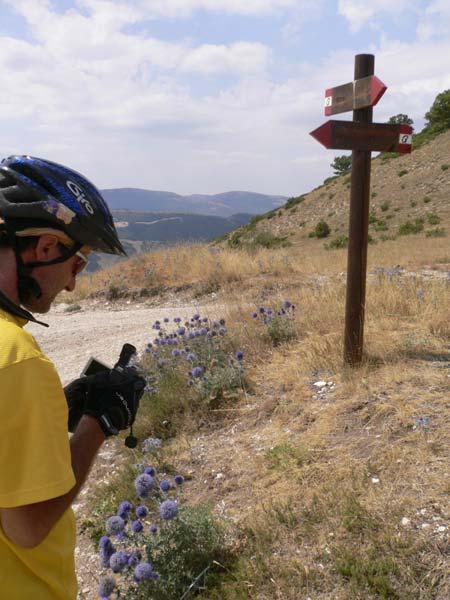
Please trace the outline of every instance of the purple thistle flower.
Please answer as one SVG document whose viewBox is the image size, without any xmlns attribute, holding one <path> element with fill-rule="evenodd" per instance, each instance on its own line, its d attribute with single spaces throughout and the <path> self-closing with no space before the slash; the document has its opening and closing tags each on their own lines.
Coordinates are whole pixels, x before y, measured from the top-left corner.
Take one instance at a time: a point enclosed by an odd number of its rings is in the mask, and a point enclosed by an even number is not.
<svg viewBox="0 0 450 600">
<path fill-rule="evenodd" d="M 165 317 L 164 319 L 164 323 L 168 323 L 169 322 L 169 318 Z"/>
<path fill-rule="evenodd" d="M 194 384 L 193 380 L 189 379 L 188 382 L 188 386 L 190 387 Z"/>
<path fill-rule="evenodd" d="M 138 582 L 152 579 L 152 565 L 147 562 L 143 562 L 138 564 L 135 568 L 134 575 L 136 581 Z"/>
<path fill-rule="evenodd" d="M 137 506 L 135 511 L 138 518 L 144 518 L 147 516 L 148 512 L 148 511 L 147 507 L 143 505 L 138 505 L 140 506 Z"/>
<path fill-rule="evenodd" d="M 273 311 L 270 307 L 269 310 L 268 308 L 266 312 L 267 314 L 267 315 L 271 316 L 273 313 Z"/>
<path fill-rule="evenodd" d="M 139 533 L 143 530 L 143 526 L 140 520 L 136 520 L 132 522 L 131 527 L 133 532 L 135 533 Z"/>
<path fill-rule="evenodd" d="M 220 324 L 216 321 L 215 320 L 212 324 L 213 329 L 218 329 L 220 326 Z"/>
<path fill-rule="evenodd" d="M 181 318 L 179 317 L 175 317 L 174 320 L 175 323 L 179 323 L 181 322 Z"/>
<path fill-rule="evenodd" d="M 194 367 L 191 372 L 193 377 L 201 377 L 203 374 L 203 368 L 199 366 L 198 367 Z"/>
<path fill-rule="evenodd" d="M 105 568 L 109 567 L 109 561 L 111 557 L 114 553 L 115 549 L 110 539 L 106 536 L 101 536 L 99 543 L 99 551 L 101 566 Z"/>
<path fill-rule="evenodd" d="M 171 486 L 169 481 L 164 479 L 160 481 L 160 487 L 161 491 L 166 492 L 167 492 L 170 490 Z"/>
<path fill-rule="evenodd" d="M 202 335 L 206 335 L 208 332 L 209 331 L 205 328 L 203 328 L 200 330 L 200 334 Z"/>
<path fill-rule="evenodd" d="M 108 576 L 101 579 L 99 584 L 98 593 L 101 599 L 109 598 L 114 591 L 116 587 L 116 583 L 113 577 Z"/>
<path fill-rule="evenodd" d="M 200 319 L 200 315 L 197 313 L 192 316 L 192 320 L 197 321 Z"/>
<path fill-rule="evenodd" d="M 220 325 L 224 326 L 226 322 L 224 318 L 221 318 L 219 321 Z"/>
<path fill-rule="evenodd" d="M 159 528 L 155 525 L 157 524 L 152 524 L 149 529 L 151 533 L 155 535 L 157 533 L 158 529 Z"/>
<path fill-rule="evenodd" d="M 139 552 L 135 553 L 131 553 L 131 554 L 128 559 L 128 567 L 136 567 L 139 562 L 141 558 L 141 553 Z"/>
<path fill-rule="evenodd" d="M 186 358 L 188 361 L 192 362 L 196 360 L 196 355 L 192 353 L 189 353 Z"/>
<path fill-rule="evenodd" d="M 226 328 L 222 327 L 219 330 L 219 335 L 224 336 L 227 332 Z"/>
<path fill-rule="evenodd" d="M 252 317 L 255 318 L 257 318 L 258 314 L 259 313 L 255 312 L 253 314 L 252 312 Z"/>
<path fill-rule="evenodd" d="M 143 473 L 152 476 L 150 477 L 154 477 L 156 474 L 156 470 L 152 467 L 146 467 L 143 472 Z"/>
<path fill-rule="evenodd" d="M 128 563 L 128 555 L 122 551 L 118 551 L 113 554 L 110 559 L 110 567 L 114 573 L 118 573 L 122 571 L 126 567 Z"/>
<path fill-rule="evenodd" d="M 242 351 L 237 351 L 236 354 L 236 358 L 238 361 L 242 361 L 244 357 L 244 355 Z"/>
<path fill-rule="evenodd" d="M 134 483 L 136 492 L 139 497 L 144 498 L 148 497 L 149 493 L 153 489 L 154 485 L 154 480 L 152 476 L 148 474 L 144 473 L 136 478 Z"/>
<path fill-rule="evenodd" d="M 178 506 L 176 502 L 169 499 L 164 501 L 160 505 L 160 515 L 163 520 L 171 520 L 177 517 L 178 513 Z"/>
<path fill-rule="evenodd" d="M 186 332 L 186 328 L 184 327 L 180 327 L 177 331 L 178 334 L 180 335 L 184 335 Z"/>
<path fill-rule="evenodd" d="M 124 519 L 119 516 L 114 516 L 109 518 L 106 522 L 106 530 L 109 535 L 117 535 L 124 531 L 125 523 Z"/>
<path fill-rule="evenodd" d="M 264 314 L 265 312 L 265 311 L 264 307 L 261 307 L 258 309 L 260 314 Z"/>
<path fill-rule="evenodd" d="M 180 486 L 184 483 L 184 477 L 180 475 L 176 475 L 174 478 L 175 483 Z"/>
<path fill-rule="evenodd" d="M 282 305 L 284 309 L 287 309 L 291 307 L 292 305 L 290 301 L 286 300 L 285 300 Z"/>
<path fill-rule="evenodd" d="M 126 500 L 119 503 L 118 512 L 127 512 L 133 509 L 132 504 L 128 501 Z"/>
</svg>

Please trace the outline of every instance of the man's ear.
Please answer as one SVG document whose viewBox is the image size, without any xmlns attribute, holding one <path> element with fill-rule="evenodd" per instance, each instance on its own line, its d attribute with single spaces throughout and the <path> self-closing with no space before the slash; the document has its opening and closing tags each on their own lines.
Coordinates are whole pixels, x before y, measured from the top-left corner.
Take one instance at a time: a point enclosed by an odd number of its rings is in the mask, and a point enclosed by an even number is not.
<svg viewBox="0 0 450 600">
<path fill-rule="evenodd" d="M 39 261 L 46 262 L 55 258 L 59 255 L 59 251 L 58 244 L 59 242 L 57 237 L 49 234 L 40 235 L 34 250 L 35 261 Z"/>
</svg>

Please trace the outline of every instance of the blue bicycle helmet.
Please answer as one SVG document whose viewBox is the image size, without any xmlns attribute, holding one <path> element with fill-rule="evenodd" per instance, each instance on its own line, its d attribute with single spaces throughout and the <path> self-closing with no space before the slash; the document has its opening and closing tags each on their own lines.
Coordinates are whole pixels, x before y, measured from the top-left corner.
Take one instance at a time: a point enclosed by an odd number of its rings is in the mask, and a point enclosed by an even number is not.
<svg viewBox="0 0 450 600">
<path fill-rule="evenodd" d="M 79 173 L 62 165 L 46 160 L 29 156 L 12 156 L 0 162 L 0 216 L 5 223 L 1 226 L 10 232 L 17 232 L 36 227 L 56 228 L 63 231 L 80 246 L 86 245 L 97 251 L 119 255 L 127 255 L 119 239 L 110 210 L 96 187 Z"/>
</svg>

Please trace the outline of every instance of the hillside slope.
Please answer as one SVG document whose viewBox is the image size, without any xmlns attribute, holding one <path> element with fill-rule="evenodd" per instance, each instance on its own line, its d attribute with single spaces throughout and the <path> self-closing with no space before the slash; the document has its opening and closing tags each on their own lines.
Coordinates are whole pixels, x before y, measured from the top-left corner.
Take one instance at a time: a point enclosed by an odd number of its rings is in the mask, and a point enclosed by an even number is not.
<svg viewBox="0 0 450 600">
<path fill-rule="evenodd" d="M 372 160 L 371 189 L 370 205 L 371 209 L 369 233 L 374 241 L 385 241 L 419 228 L 419 235 L 443 236 L 450 224 L 450 130 L 411 154 L 385 159 L 377 157 Z M 252 244 L 262 231 L 278 238 L 286 238 L 286 242 L 306 249 L 323 242 L 309 236 L 320 220 L 326 221 L 331 231 L 326 242 L 340 239 L 348 233 L 350 174 L 332 179 L 307 194 L 289 200 L 283 207 L 256 218 L 248 225 L 226 236 L 231 246 L 237 246 L 248 243 Z"/>
</svg>

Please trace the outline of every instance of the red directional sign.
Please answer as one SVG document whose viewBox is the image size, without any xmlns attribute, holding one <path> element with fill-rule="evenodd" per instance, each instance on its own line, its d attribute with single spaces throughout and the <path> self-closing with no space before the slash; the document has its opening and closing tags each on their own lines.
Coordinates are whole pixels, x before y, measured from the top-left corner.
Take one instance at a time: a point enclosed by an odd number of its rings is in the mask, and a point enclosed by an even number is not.
<svg viewBox="0 0 450 600">
<path fill-rule="evenodd" d="M 345 121 L 329 120 L 318 128 L 310 133 L 314 138 L 327 148 L 332 149 L 410 153 L 412 142 L 412 127 L 408 125 L 376 124 L 372 123 L 368 124 L 352 121 Z"/>
<path fill-rule="evenodd" d="M 329 116 L 344 112 L 375 106 L 386 90 L 386 85 L 377 77 L 373 75 L 365 77 L 343 85 L 325 90 L 325 115 Z"/>
</svg>

